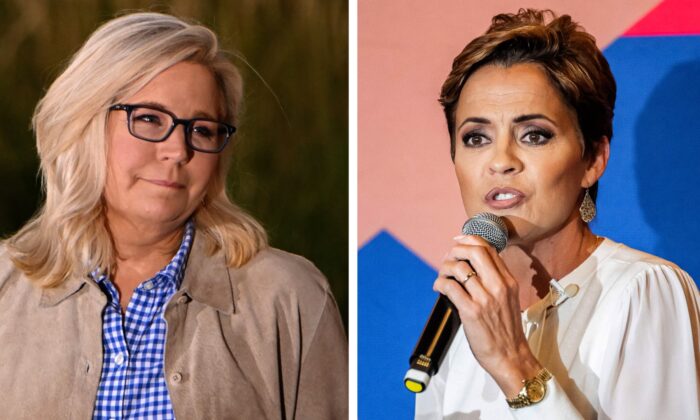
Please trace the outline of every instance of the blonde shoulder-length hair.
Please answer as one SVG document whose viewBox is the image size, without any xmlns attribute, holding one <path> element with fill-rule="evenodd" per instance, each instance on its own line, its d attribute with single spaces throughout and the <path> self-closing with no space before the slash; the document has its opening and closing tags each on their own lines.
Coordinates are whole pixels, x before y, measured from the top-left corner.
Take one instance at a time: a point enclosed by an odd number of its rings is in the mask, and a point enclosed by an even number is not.
<svg viewBox="0 0 700 420">
<path fill-rule="evenodd" d="M 43 287 L 57 286 L 70 276 L 84 276 L 95 268 L 112 269 L 115 263 L 115 249 L 106 224 L 103 194 L 107 170 L 106 123 L 110 106 L 134 94 L 165 69 L 184 61 L 199 63 L 211 69 L 220 88 L 225 121 L 234 124 L 241 107 L 242 81 L 239 72 L 220 48 L 215 34 L 203 26 L 188 23 L 172 16 L 156 13 L 135 13 L 113 19 L 97 29 L 73 58 L 63 73 L 55 80 L 37 106 L 33 119 L 45 200 L 39 212 L 7 242 L 8 251 L 15 265 Z M 222 154 L 218 173 L 194 215 L 198 235 L 203 239 L 208 253 L 222 251 L 229 266 L 241 266 L 267 245 L 266 235 L 260 224 L 234 204 L 226 194 L 225 181 L 233 149 L 230 145 Z"/>
</svg>

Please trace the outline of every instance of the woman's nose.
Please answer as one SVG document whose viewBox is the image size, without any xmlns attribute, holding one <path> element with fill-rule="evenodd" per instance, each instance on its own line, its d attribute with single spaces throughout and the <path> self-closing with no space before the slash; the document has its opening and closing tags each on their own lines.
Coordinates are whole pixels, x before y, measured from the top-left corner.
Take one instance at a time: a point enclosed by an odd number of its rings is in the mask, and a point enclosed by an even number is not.
<svg viewBox="0 0 700 420">
<path fill-rule="evenodd" d="M 498 140 L 494 148 L 492 148 L 493 154 L 489 163 L 489 171 L 494 174 L 515 174 L 521 172 L 523 168 L 523 163 L 518 154 L 518 148 L 513 139 L 509 136 L 503 136 L 503 138 Z"/>
<path fill-rule="evenodd" d="M 187 132 L 186 134 L 187 126 L 178 124 L 166 139 L 158 144 L 158 158 L 161 160 L 169 160 L 179 164 L 185 163 L 191 159 L 193 152 L 189 147 L 186 140 Z"/>
</svg>

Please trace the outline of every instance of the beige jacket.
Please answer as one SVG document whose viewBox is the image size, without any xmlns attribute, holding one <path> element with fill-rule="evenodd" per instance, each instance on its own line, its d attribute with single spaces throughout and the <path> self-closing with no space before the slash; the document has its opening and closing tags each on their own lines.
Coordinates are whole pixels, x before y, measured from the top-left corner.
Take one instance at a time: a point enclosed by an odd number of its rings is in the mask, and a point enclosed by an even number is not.
<svg viewBox="0 0 700 420">
<path fill-rule="evenodd" d="M 222 254 L 206 257 L 202 242 L 195 239 L 181 287 L 166 306 L 167 333 L 164 369 L 176 419 L 347 419 L 347 342 L 335 302 L 324 277 L 313 265 L 303 258 L 274 249 L 265 250 L 239 269 L 226 268 Z M 34 286 L 11 262 L 3 245 L 0 249 L 0 419 L 91 419 L 102 366 L 102 312 L 107 298 L 90 278 L 71 278 L 56 288 L 42 290 Z"/>
</svg>

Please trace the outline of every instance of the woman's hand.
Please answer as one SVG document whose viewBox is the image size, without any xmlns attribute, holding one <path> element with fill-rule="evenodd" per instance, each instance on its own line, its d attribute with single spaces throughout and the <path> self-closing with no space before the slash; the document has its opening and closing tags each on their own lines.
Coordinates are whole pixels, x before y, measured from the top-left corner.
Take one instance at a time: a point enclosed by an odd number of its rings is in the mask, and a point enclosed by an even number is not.
<svg viewBox="0 0 700 420">
<path fill-rule="evenodd" d="M 515 397 L 522 387 L 522 380 L 534 377 L 541 368 L 530 349 L 523 331 L 519 302 L 518 283 L 511 275 L 494 248 L 478 236 L 468 235 L 454 238 L 457 243 L 451 250 L 444 261 L 434 285 L 434 290 L 446 295 L 458 311 L 465 333 L 474 356 L 483 368 L 491 375 L 508 398 Z"/>
</svg>

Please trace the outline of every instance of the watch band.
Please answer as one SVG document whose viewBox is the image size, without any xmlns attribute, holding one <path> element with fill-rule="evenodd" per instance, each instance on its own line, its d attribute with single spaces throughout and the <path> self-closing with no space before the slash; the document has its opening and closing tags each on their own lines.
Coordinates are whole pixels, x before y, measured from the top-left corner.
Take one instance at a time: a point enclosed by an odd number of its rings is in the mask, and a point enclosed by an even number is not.
<svg viewBox="0 0 700 420">
<path fill-rule="evenodd" d="M 546 368 L 542 368 L 536 375 L 534 378 L 523 380 L 523 387 L 518 394 L 518 395 L 511 399 L 505 399 L 510 407 L 516 409 L 532 405 L 538 403 L 544 399 L 547 389 L 547 383 L 553 376 Z"/>
</svg>

